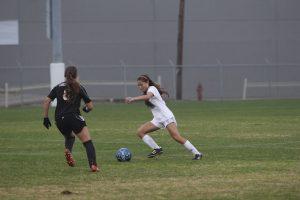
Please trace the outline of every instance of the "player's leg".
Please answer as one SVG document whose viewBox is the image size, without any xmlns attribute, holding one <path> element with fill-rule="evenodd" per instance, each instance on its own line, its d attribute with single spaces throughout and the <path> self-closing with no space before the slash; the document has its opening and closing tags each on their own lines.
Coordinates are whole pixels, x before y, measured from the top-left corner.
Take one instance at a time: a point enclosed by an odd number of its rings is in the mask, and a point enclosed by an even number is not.
<svg viewBox="0 0 300 200">
<path fill-rule="evenodd" d="M 91 169 L 92 173 L 93 172 L 99 171 L 98 166 L 97 168 L 96 155 L 95 148 L 92 141 L 89 131 L 86 125 L 86 123 L 83 117 L 79 115 L 78 115 L 71 118 L 72 130 L 81 141 L 85 147 L 89 165 Z"/>
<path fill-rule="evenodd" d="M 70 133 L 72 134 L 64 135 L 65 139 L 65 148 L 68 149 L 71 153 L 72 151 L 75 140 L 75 136 L 73 132 Z"/>
<path fill-rule="evenodd" d="M 181 144 L 194 155 L 194 157 L 193 159 L 197 160 L 201 159 L 202 155 L 188 140 L 181 136 L 176 125 L 177 124 L 173 122 L 173 123 L 168 124 L 166 127 L 169 133 L 174 140 Z"/>
<path fill-rule="evenodd" d="M 163 152 L 161 147 L 159 146 L 158 145 L 150 135 L 147 134 L 150 133 L 159 129 L 159 127 L 155 126 L 152 122 L 148 122 L 140 126 L 137 132 L 137 134 L 143 141 L 146 144 L 153 150 L 148 156 L 150 158 L 155 157 L 155 156 L 160 154 Z"/>
<path fill-rule="evenodd" d="M 181 144 L 183 144 L 188 140 L 186 139 L 180 135 L 176 125 L 174 122 L 169 124 L 166 127 L 166 128 L 168 131 L 171 137 L 176 141 Z"/>
<path fill-rule="evenodd" d="M 152 123 L 150 122 L 146 122 L 146 123 L 142 125 L 138 128 L 137 133 L 138 137 L 142 138 L 141 139 L 147 134 L 155 131 L 160 129 L 160 128 L 156 126 Z"/>
<path fill-rule="evenodd" d="M 65 139 L 65 149 L 64 151 L 66 160 L 68 165 L 72 167 L 76 166 L 75 165 L 75 161 L 73 157 L 71 152 L 72 152 L 73 145 L 75 140 L 74 133 L 73 135 L 72 131 L 68 126 L 66 122 L 61 119 L 60 119 L 56 121 L 56 125 L 59 130 L 64 137 Z"/>
<path fill-rule="evenodd" d="M 75 165 L 75 161 L 73 157 L 72 152 L 73 145 L 75 141 L 75 137 L 73 133 L 71 131 L 71 134 L 65 135 L 64 134 L 65 140 L 65 157 L 68 165 L 72 167 L 76 166 Z"/>
<path fill-rule="evenodd" d="M 76 134 L 76 135 L 80 140 L 83 144 L 84 143 L 87 142 L 91 140 L 91 137 L 88 130 L 87 126 L 84 126 L 79 133 Z"/>
<path fill-rule="evenodd" d="M 94 146 L 90 136 L 88 128 L 85 125 L 80 132 L 75 135 L 80 139 L 84 146 L 86 150 L 88 160 L 89 164 L 90 167 L 92 172 L 100 171 L 99 170 L 97 166 L 96 158 L 96 154 Z"/>
</svg>

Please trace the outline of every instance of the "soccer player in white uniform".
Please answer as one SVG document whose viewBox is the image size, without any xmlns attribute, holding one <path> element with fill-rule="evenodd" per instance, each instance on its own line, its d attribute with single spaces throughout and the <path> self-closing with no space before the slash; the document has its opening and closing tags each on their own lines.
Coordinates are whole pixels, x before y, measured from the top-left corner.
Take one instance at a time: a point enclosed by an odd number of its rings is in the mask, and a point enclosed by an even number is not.
<svg viewBox="0 0 300 200">
<path fill-rule="evenodd" d="M 188 140 L 181 136 L 177 128 L 176 120 L 173 114 L 170 109 L 166 105 L 166 104 L 161 95 L 166 94 L 168 95 L 168 93 L 162 89 L 161 89 L 159 85 L 155 83 L 146 75 L 142 75 L 138 77 L 137 82 L 138 88 L 143 92 L 143 96 L 131 97 L 126 97 L 125 100 L 126 103 L 131 103 L 135 101 L 144 100 L 146 105 L 151 108 L 151 111 L 153 115 L 153 120 L 142 125 L 140 127 L 138 130 L 138 135 L 149 147 L 154 150 L 148 155 L 148 158 L 152 158 L 158 155 L 163 153 L 163 149 L 154 141 L 152 137 L 147 134 L 149 133 L 158 130 L 161 128 L 166 128 L 173 139 L 184 146 L 188 150 L 194 154 L 193 160 L 198 160 L 202 158 L 202 153 L 199 152 Z"/>
</svg>

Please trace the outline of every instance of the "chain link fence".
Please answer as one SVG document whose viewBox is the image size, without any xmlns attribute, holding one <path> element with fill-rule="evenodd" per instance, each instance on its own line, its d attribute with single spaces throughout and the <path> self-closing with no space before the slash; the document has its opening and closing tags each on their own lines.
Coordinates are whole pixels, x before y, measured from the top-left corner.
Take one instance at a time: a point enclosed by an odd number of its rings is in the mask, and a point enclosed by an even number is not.
<svg viewBox="0 0 300 200">
<path fill-rule="evenodd" d="M 197 65 L 187 65 L 183 66 L 182 96 L 184 100 L 230 100 L 253 99 L 273 99 L 300 98 L 300 64 L 287 64 L 235 64 Z M 136 78 L 142 74 L 147 74 L 169 92 L 170 99 L 175 99 L 176 95 L 176 65 L 171 65 L 149 66 L 145 65 L 135 66 L 122 64 L 113 66 L 101 66 L 97 65 L 91 66 L 78 66 L 79 75 L 81 83 L 85 86 L 89 94 L 94 100 L 113 101 L 122 99 L 126 96 L 133 96 L 141 94 L 136 85 Z M 50 90 L 50 79 L 49 66 L 20 66 L 14 67 L 0 67 L 0 107 L 7 106 L 40 103 Z"/>
</svg>

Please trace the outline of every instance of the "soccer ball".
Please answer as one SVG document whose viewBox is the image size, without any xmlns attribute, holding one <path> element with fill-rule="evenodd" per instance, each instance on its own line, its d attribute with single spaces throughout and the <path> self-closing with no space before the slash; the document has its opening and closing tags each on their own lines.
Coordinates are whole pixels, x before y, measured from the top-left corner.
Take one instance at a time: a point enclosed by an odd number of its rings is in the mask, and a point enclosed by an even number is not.
<svg viewBox="0 0 300 200">
<path fill-rule="evenodd" d="M 131 159 L 132 154 L 131 153 L 129 149 L 125 148 L 121 148 L 116 152 L 116 156 L 117 160 L 121 162 L 130 161 Z"/>
</svg>

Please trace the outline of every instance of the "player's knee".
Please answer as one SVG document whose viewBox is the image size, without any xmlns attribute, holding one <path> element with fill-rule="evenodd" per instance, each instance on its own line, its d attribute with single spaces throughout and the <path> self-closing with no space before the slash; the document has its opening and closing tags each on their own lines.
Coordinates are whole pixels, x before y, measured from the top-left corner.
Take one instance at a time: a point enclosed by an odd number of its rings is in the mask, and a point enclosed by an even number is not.
<svg viewBox="0 0 300 200">
<path fill-rule="evenodd" d="M 137 131 L 137 136 L 141 138 L 143 138 L 144 134 L 145 136 L 145 131 L 144 133 L 143 129 L 139 128 Z"/>
<path fill-rule="evenodd" d="M 82 141 L 80 142 L 85 142 L 89 140 L 91 140 L 91 138 L 88 131 L 81 131 L 78 135 L 77 133 L 77 137 Z"/>
</svg>

